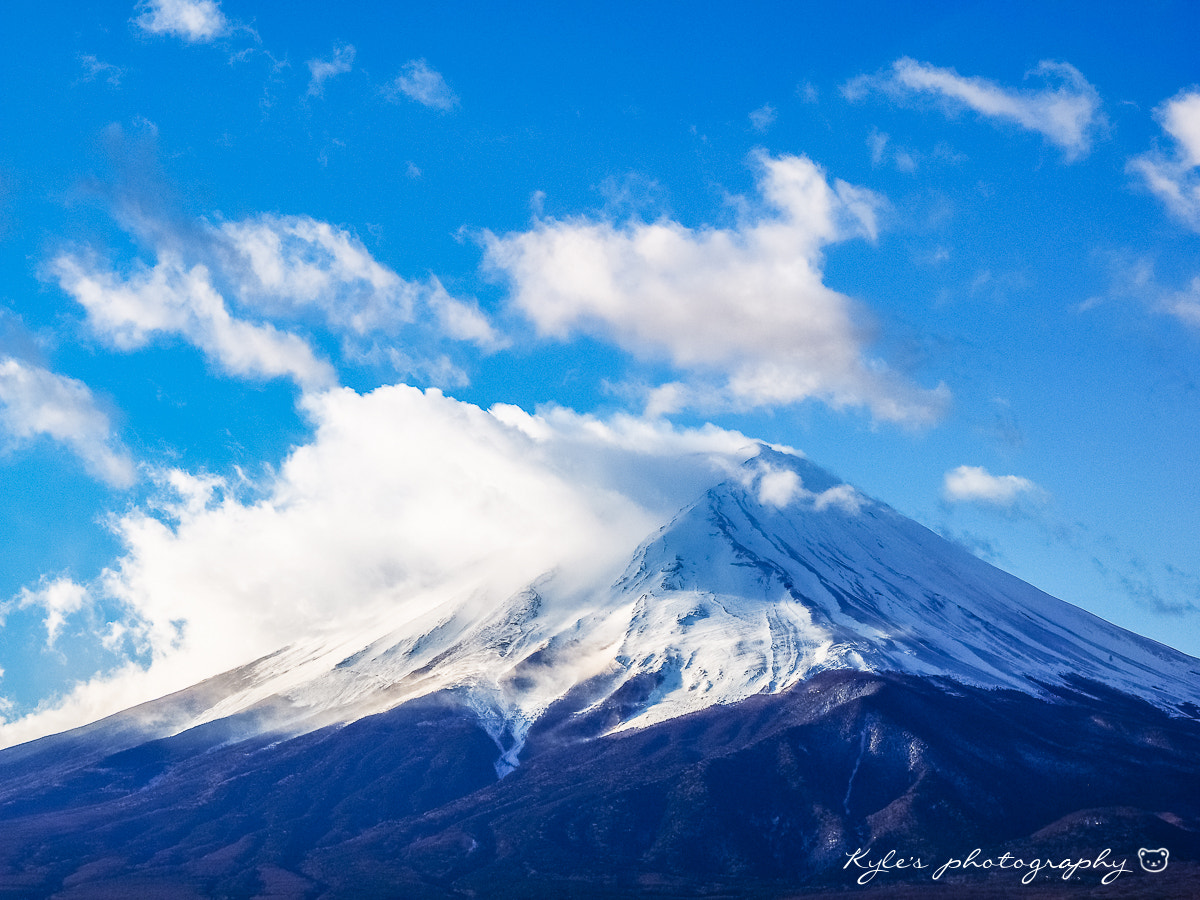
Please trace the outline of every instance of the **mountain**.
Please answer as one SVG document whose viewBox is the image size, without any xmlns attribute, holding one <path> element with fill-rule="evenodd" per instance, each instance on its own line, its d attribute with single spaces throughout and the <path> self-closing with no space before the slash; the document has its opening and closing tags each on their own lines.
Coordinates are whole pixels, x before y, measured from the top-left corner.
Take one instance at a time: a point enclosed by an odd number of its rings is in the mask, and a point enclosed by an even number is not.
<svg viewBox="0 0 1200 900">
<path fill-rule="evenodd" d="M 762 447 L 738 472 L 705 493 L 636 549 L 620 577 L 595 585 L 564 571 L 547 572 L 500 604 L 486 604 L 474 592 L 439 589 L 399 606 L 389 621 L 278 652 L 225 675 L 93 725 L 0 752 L 0 896 L 514 896 L 771 896 L 857 885 L 845 866 L 859 848 L 941 860 L 979 851 L 1063 857 L 1104 850 L 1129 861 L 1121 884 L 1184 897 L 1200 850 L 1200 661 L 1118 628 L 1007 575 L 794 455 Z M 962 896 L 1020 882 L 1010 871 L 947 875 Z M 873 878 L 868 891 L 917 891 L 929 873 L 914 869 Z M 1138 848 L 1170 848 L 1168 871 L 1148 874 L 1137 863 Z M 1067 888 L 1047 870 L 1027 889 L 1042 897 Z M 1075 875 L 1099 891 L 1100 871 Z"/>
</svg>

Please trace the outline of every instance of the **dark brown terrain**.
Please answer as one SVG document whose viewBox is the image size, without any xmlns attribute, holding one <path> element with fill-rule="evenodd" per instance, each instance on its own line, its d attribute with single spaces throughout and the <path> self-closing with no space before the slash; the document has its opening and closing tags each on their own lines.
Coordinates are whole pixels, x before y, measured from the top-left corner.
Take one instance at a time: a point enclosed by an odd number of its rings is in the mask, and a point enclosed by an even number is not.
<svg viewBox="0 0 1200 900">
<path fill-rule="evenodd" d="M 495 744 L 449 696 L 431 698 L 347 725 L 286 740 L 262 736 L 238 741 L 230 719 L 89 760 L 86 742 L 65 734 L 0 755 L 0 897 L 219 897 L 753 898 L 824 897 L 1194 897 L 1200 850 L 1200 723 L 1089 683 L 1050 699 L 905 676 L 827 671 L 781 695 L 763 696 L 608 737 L 588 737 L 604 710 L 582 721 L 567 708 L 550 711 L 531 734 L 520 769 L 497 781 Z M 1016 871 L 949 872 L 934 882 L 930 869 L 883 873 L 859 887 L 847 856 L 859 849 L 924 860 L 930 868 L 979 848 L 979 858 L 1091 859 L 1105 849 L 1127 869 L 1108 885 L 1085 868 L 1068 882 L 1049 869 L 1025 886 Z M 1149 875 L 1136 862 L 1138 848 L 1170 848 L 1168 870 Z"/>
</svg>

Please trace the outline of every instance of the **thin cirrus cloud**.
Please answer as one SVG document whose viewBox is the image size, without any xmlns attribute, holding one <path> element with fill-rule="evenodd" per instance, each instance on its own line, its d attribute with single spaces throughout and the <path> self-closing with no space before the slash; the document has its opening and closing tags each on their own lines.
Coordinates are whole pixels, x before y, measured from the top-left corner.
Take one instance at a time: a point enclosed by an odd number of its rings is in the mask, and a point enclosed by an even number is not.
<svg viewBox="0 0 1200 900">
<path fill-rule="evenodd" d="M 1200 329 L 1200 276 L 1196 276 L 1190 282 L 1187 287 L 1181 290 L 1165 294 L 1160 301 L 1160 308 L 1167 313 L 1191 328 Z"/>
<path fill-rule="evenodd" d="M 974 503 L 1000 507 L 1013 507 L 1021 498 L 1040 499 L 1045 496 L 1044 490 L 1028 479 L 1013 475 L 992 475 L 986 468 L 962 465 L 944 475 L 943 495 L 947 501 Z"/>
<path fill-rule="evenodd" d="M 404 97 L 428 107 L 444 111 L 448 111 L 459 105 L 459 99 L 440 73 L 430 67 L 424 59 L 416 59 L 405 64 L 400 74 L 385 87 L 385 95 L 394 100 Z"/>
<path fill-rule="evenodd" d="M 102 77 L 111 87 L 118 87 L 125 72 L 121 67 L 102 61 L 92 54 L 85 54 L 80 56 L 80 62 L 84 71 L 83 82 L 92 82 Z"/>
<path fill-rule="evenodd" d="M 19 444 L 45 438 L 63 445 L 77 456 L 91 475 L 114 487 L 128 488 L 135 481 L 135 467 L 130 456 L 113 434 L 109 418 L 99 407 L 90 389 L 82 382 L 11 357 L 0 357 L 0 432 L 10 443 Z"/>
<path fill-rule="evenodd" d="M 189 43 L 201 43 L 211 41 L 229 33 L 232 27 L 215 0 L 150 0 L 138 7 L 142 12 L 132 22 L 150 34 L 175 36 Z"/>
<path fill-rule="evenodd" d="M 945 385 L 926 390 L 867 354 L 870 318 L 854 301 L 823 284 L 823 248 L 852 237 L 875 238 L 880 197 L 841 181 L 830 183 L 821 169 L 806 157 L 756 155 L 760 214 L 731 228 L 689 228 L 675 221 L 617 223 L 601 219 L 538 220 L 531 230 L 499 236 L 485 232 L 485 267 L 509 281 L 512 306 L 531 321 L 540 335 L 564 341 L 580 332 L 605 339 L 645 360 L 668 359 L 685 378 L 653 390 L 647 410 L 651 415 L 685 408 L 748 408 L 784 405 L 815 398 L 836 408 L 866 407 L 875 419 L 919 427 L 939 419 L 950 397 Z"/>
<path fill-rule="evenodd" d="M 1127 254 L 1114 254 L 1110 264 L 1112 275 L 1112 284 L 1107 294 L 1090 297 L 1077 306 L 1079 312 L 1086 312 L 1111 299 L 1121 300 L 1131 298 L 1140 301 L 1149 311 L 1170 316 L 1190 328 L 1200 330 L 1200 276 L 1193 276 L 1183 287 L 1179 288 L 1164 284 L 1156 277 L 1154 260 L 1146 256 L 1138 257 Z"/>
<path fill-rule="evenodd" d="M 310 81 L 307 92 L 308 96 L 321 96 L 324 90 L 324 86 L 327 81 L 339 75 L 348 73 L 352 70 L 356 52 L 355 46 L 348 44 L 339 44 L 334 47 L 332 55 L 327 59 L 313 59 L 308 61 L 307 65 L 310 71 Z"/>
<path fill-rule="evenodd" d="M 81 683 L 66 697 L 17 721 L 0 722 L 0 746 L 67 728 L 191 684 L 299 641 L 339 642 L 373 638 L 434 605 L 446 612 L 471 603 L 497 604 L 549 572 L 558 572 L 564 614 L 572 614 L 571 587 L 616 578 L 640 542 L 663 520 L 756 452 L 745 435 L 713 426 L 691 429 L 620 415 L 604 420 L 555 407 L 532 414 L 504 404 L 488 410 L 429 391 L 394 384 L 363 395 L 345 387 L 305 396 L 301 402 L 315 433 L 244 499 L 224 479 L 175 471 L 157 473 L 162 496 L 111 521 L 123 553 L 93 582 L 83 585 L 64 578 L 24 591 L 9 604 L 41 607 L 49 634 L 90 609 L 120 610 L 107 629 L 144 651 L 128 665 Z M 580 584 L 562 582 L 574 571 Z"/>
<path fill-rule="evenodd" d="M 768 103 L 752 111 L 748 115 L 752 128 L 756 131 L 765 133 L 777 119 L 777 109 Z"/>
<path fill-rule="evenodd" d="M 1173 215 L 1193 230 L 1200 231 L 1200 90 L 1185 91 L 1155 109 L 1155 117 L 1173 143 L 1173 153 L 1164 153 L 1157 149 L 1132 159 L 1127 167 L 1142 178 L 1149 190 L 1159 198 Z"/>
<path fill-rule="evenodd" d="M 852 101 L 874 90 L 898 98 L 929 96 L 939 99 L 951 109 L 969 109 L 988 119 L 1014 124 L 1037 133 L 1062 150 L 1065 161 L 1071 162 L 1089 154 L 1094 136 L 1105 124 L 1099 93 L 1074 67 L 1064 62 L 1043 61 L 1025 77 L 1034 77 L 1046 83 L 1042 89 L 1018 89 L 1006 87 L 984 78 L 962 76 L 953 69 L 940 67 L 905 57 L 894 62 L 890 69 L 878 74 L 859 76 L 844 85 L 843 94 Z"/>
<path fill-rule="evenodd" d="M 446 340 L 471 343 L 488 353 L 505 345 L 477 304 L 452 297 L 433 276 L 423 283 L 407 281 L 374 259 L 358 239 L 343 229 L 303 216 L 264 215 L 218 225 L 201 223 L 184 242 L 178 235 L 165 237 L 152 265 L 137 259 L 122 273 L 86 251 L 59 254 L 48 267 L 60 286 L 84 308 L 90 329 L 120 351 L 142 348 L 157 337 L 175 335 L 189 341 L 230 376 L 255 379 L 289 378 L 305 390 L 321 390 L 338 382 L 334 365 L 319 356 L 305 338 L 283 325 L 310 324 L 341 338 L 343 355 L 357 363 L 383 354 L 403 328 L 416 328 L 427 346 Z M 460 385 L 466 376 L 446 359 L 426 360 L 393 355 L 392 364 Z"/>
</svg>

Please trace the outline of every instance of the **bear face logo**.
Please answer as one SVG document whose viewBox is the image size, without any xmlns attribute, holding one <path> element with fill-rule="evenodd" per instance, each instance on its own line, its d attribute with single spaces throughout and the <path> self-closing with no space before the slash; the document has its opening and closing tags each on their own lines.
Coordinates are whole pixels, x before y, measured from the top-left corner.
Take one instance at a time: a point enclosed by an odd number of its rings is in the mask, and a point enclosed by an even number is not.
<svg viewBox="0 0 1200 900">
<path fill-rule="evenodd" d="M 1138 851 L 1139 860 L 1142 867 L 1145 871 L 1155 873 L 1163 871 L 1167 866 L 1168 862 L 1169 850 L 1165 848 L 1154 850 L 1143 848 Z"/>
</svg>

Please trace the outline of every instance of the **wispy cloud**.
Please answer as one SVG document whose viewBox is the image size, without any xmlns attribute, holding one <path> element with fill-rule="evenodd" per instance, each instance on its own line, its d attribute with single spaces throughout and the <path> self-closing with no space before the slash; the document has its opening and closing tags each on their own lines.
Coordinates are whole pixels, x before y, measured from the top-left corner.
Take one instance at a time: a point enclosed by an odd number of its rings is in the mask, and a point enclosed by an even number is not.
<svg viewBox="0 0 1200 900">
<path fill-rule="evenodd" d="M 133 20 L 136 25 L 149 33 L 176 36 L 190 43 L 208 42 L 229 33 L 232 27 L 215 0 L 148 0 L 139 6 L 142 13 Z"/>
<path fill-rule="evenodd" d="M 1112 540 L 1099 542 L 1106 559 L 1098 555 L 1092 557 L 1092 563 L 1101 576 L 1112 583 L 1128 598 L 1156 615 L 1180 618 L 1200 613 L 1200 580 L 1169 565 L 1153 570 L 1136 555 L 1121 551 Z"/>
<path fill-rule="evenodd" d="M 93 476 L 115 487 L 128 487 L 135 481 L 135 469 L 130 456 L 113 434 L 108 416 L 99 408 L 91 391 L 84 383 L 11 357 L 0 357 L 0 430 L 10 441 L 25 442 L 44 437 L 62 444 L 78 456 Z"/>
<path fill-rule="evenodd" d="M 328 59 L 312 59 L 307 62 L 311 77 L 307 92 L 309 96 L 322 96 L 325 82 L 334 77 L 351 71 L 356 53 L 355 46 L 347 44 L 339 44 L 334 47 L 332 56 Z"/>
<path fill-rule="evenodd" d="M 721 405 L 743 408 L 795 403 L 812 397 L 835 407 L 865 406 L 876 419 L 921 426 L 937 420 L 949 398 L 945 386 L 926 391 L 867 354 L 870 318 L 855 302 L 822 283 L 823 247 L 853 237 L 875 238 L 880 197 L 840 181 L 831 184 L 819 167 L 805 157 L 756 157 L 761 202 L 747 205 L 758 210 L 735 228 L 689 228 L 673 221 L 615 223 L 604 219 L 538 220 L 532 230 L 501 236 L 486 234 L 486 265 L 509 280 L 513 306 L 532 321 L 540 335 L 564 340 L 579 332 L 601 337 L 646 360 L 666 358 L 689 376 L 686 383 L 668 385 L 651 395 L 657 409 Z"/>
<path fill-rule="evenodd" d="M 459 99 L 440 73 L 430 68 L 424 58 L 408 62 L 397 77 L 385 87 L 385 94 L 394 100 L 402 96 L 426 106 L 444 111 L 448 111 L 459 105 Z"/>
<path fill-rule="evenodd" d="M 887 163 L 894 165 L 897 170 L 909 174 L 915 172 L 918 166 L 917 160 L 913 153 L 905 149 L 896 147 L 892 144 L 890 136 L 886 133 L 873 128 L 868 134 L 867 145 L 871 153 L 871 161 L 873 166 L 878 167 Z"/>
<path fill-rule="evenodd" d="M 1173 215 L 1194 230 L 1200 231 L 1200 91 L 1193 90 L 1183 92 L 1155 109 L 1155 117 L 1173 143 L 1173 152 L 1165 153 L 1157 149 L 1132 159 L 1128 165 L 1130 171 L 1141 176 L 1147 186 L 1166 206 Z"/>
<path fill-rule="evenodd" d="M 174 253 L 162 253 L 153 268 L 137 262 L 125 276 L 111 270 L 95 259 L 73 254 L 56 257 L 51 268 L 60 286 L 86 309 L 90 328 L 118 349 L 129 351 L 142 347 L 157 335 L 180 335 L 195 345 L 226 372 L 239 377 L 261 378 L 290 377 L 303 387 L 313 389 L 337 383 L 332 367 L 317 357 L 302 337 L 277 330 L 271 323 L 254 323 L 232 316 L 223 297 L 213 285 L 209 270 L 203 265 L 188 266 Z"/>
<path fill-rule="evenodd" d="M 475 302 L 453 297 L 433 275 L 423 282 L 407 281 L 374 259 L 358 239 L 345 230 L 308 217 L 264 215 L 236 222 L 188 224 L 183 230 L 137 219 L 137 228 L 152 237 L 158 249 L 153 264 L 135 260 L 121 272 L 86 250 L 61 253 L 48 268 L 60 287 L 85 308 L 89 327 L 118 350 L 133 351 L 160 337 L 175 335 L 189 341 L 225 372 L 236 377 L 256 379 L 290 378 L 307 391 L 327 387 L 338 382 L 335 370 L 296 328 L 308 324 L 341 338 L 343 354 L 355 362 L 377 361 L 449 386 L 465 384 L 466 376 L 436 349 L 441 341 L 466 342 L 490 354 L 507 344 Z M 395 347 L 402 331 L 409 340 Z"/>
<path fill-rule="evenodd" d="M 137 645 L 147 647 L 148 674 L 135 665 L 79 686 L 71 695 L 26 721 L 0 726 L 0 744 L 71 726 L 191 684 L 299 640 L 370 639 L 435 606 L 448 611 L 463 603 L 497 604 L 549 571 L 578 572 L 582 584 L 615 577 L 643 538 L 668 516 L 754 453 L 745 435 L 711 426 L 690 430 L 624 416 L 600 419 L 556 407 L 534 415 L 507 405 L 487 410 L 428 391 L 393 385 L 362 395 L 346 388 L 307 396 L 302 403 L 316 433 L 244 500 L 224 479 L 175 471 L 160 473 L 162 494 L 151 507 L 131 509 L 113 522 L 124 551 L 96 582 L 82 586 L 65 581 L 39 585 L 25 593 L 28 603 L 65 616 L 88 597 L 122 612 L 118 622 Z"/>
<path fill-rule="evenodd" d="M 1165 294 L 1161 299 L 1161 307 L 1167 313 L 1192 328 L 1200 329 L 1200 276 L 1195 276 L 1184 289 Z"/>
<path fill-rule="evenodd" d="M 423 282 L 408 281 L 375 260 L 363 244 L 347 231 L 306 216 L 263 216 L 236 223 L 224 223 L 219 231 L 235 255 L 229 266 L 239 297 L 269 312 L 286 314 L 308 309 L 317 310 L 334 332 L 360 337 L 398 334 L 401 328 L 423 317 L 432 317 L 442 334 L 454 340 L 470 342 L 487 352 L 500 349 L 506 342 L 475 303 L 450 296 L 435 276 Z"/>
<path fill-rule="evenodd" d="M 961 76 L 954 69 L 938 67 L 905 57 L 880 74 L 859 76 L 843 86 L 843 94 L 853 100 L 875 90 L 898 98 L 924 95 L 940 99 L 950 110 L 969 109 L 988 119 L 1010 123 L 1040 134 L 1063 151 L 1064 159 L 1070 163 L 1087 155 L 1097 132 L 1106 125 L 1099 94 L 1077 69 L 1065 62 L 1043 61 L 1025 77 L 1041 79 L 1048 85 L 1041 89 L 1019 89 L 1006 87 L 984 78 Z"/>
<path fill-rule="evenodd" d="M 775 121 L 777 117 L 777 109 L 768 103 L 750 112 L 749 117 L 751 123 L 751 127 L 756 131 L 765 133 Z"/>
<path fill-rule="evenodd" d="M 950 502 L 968 502 L 1003 507 L 1013 507 L 1021 498 L 1042 499 L 1046 493 L 1029 479 L 1013 475 L 992 475 L 986 468 L 962 465 L 944 475 L 943 497 Z"/>
<path fill-rule="evenodd" d="M 90 82 L 102 78 L 111 86 L 116 87 L 120 85 L 121 79 L 124 75 L 124 69 L 115 65 L 99 60 L 95 55 L 89 54 L 80 55 L 80 61 L 84 71 L 83 82 Z"/>
<path fill-rule="evenodd" d="M 45 613 L 45 625 L 47 633 L 47 648 L 53 648 L 66 622 L 67 618 L 83 609 L 90 601 L 87 589 L 66 576 L 53 579 L 46 579 L 34 589 L 23 588 L 14 602 L 20 608 L 39 606 Z"/>
<path fill-rule="evenodd" d="M 1151 258 L 1122 253 L 1113 255 L 1109 262 L 1111 273 L 1111 285 L 1105 294 L 1091 296 L 1078 305 L 1077 311 L 1085 313 L 1111 300 L 1140 302 L 1149 312 L 1171 316 L 1187 327 L 1200 330 L 1200 275 L 1195 275 L 1181 287 L 1163 284 L 1156 275 L 1154 262 Z"/>
</svg>

